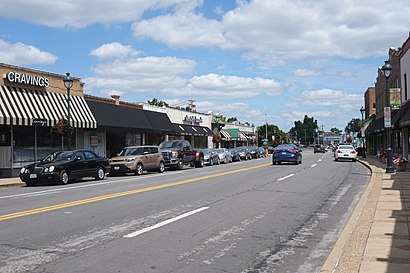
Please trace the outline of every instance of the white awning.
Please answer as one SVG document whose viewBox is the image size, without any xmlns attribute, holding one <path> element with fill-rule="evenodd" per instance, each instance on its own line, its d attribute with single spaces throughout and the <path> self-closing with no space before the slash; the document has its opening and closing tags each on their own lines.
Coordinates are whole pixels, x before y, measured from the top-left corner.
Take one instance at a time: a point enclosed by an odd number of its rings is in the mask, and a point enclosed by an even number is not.
<svg viewBox="0 0 410 273">
<path fill-rule="evenodd" d="M 19 88 L 5 86 L 1 86 L 0 91 L 0 125 L 14 125 L 31 126 L 33 123 L 33 119 L 46 119 L 47 126 L 51 127 L 58 123 L 61 118 L 67 119 L 67 109 L 68 111 L 67 100 L 68 96 L 64 94 L 49 92 Z M 76 128 L 97 128 L 97 123 L 93 115 L 84 98 L 80 96 L 76 96 L 70 95 L 70 117 L 71 125 Z"/>
<path fill-rule="evenodd" d="M 222 136 L 222 138 L 223 138 L 227 140 L 231 140 L 232 138 L 228 131 L 224 130 L 221 130 L 220 132 Z"/>
</svg>

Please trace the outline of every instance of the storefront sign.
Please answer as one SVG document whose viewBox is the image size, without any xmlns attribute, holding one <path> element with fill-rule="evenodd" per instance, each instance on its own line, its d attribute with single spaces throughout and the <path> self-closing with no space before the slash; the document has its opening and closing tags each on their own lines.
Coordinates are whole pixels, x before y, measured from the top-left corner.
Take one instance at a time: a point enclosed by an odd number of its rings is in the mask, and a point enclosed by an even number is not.
<svg viewBox="0 0 410 273">
<path fill-rule="evenodd" d="M 34 118 L 32 121 L 32 125 L 35 126 L 45 126 L 47 124 L 47 120 L 43 118 Z"/>
<path fill-rule="evenodd" d="M 49 85 L 49 79 L 45 77 L 34 76 L 32 75 L 26 74 L 22 74 L 17 72 L 11 71 L 13 72 L 9 72 L 6 76 L 7 80 L 12 83 L 26 84 L 31 85 L 43 87 L 48 87 Z"/>
<path fill-rule="evenodd" d="M 186 115 L 184 119 L 184 122 L 187 122 L 191 124 L 199 124 L 203 122 L 202 118 L 200 116 L 199 118 L 195 116 L 190 116 Z"/>
</svg>

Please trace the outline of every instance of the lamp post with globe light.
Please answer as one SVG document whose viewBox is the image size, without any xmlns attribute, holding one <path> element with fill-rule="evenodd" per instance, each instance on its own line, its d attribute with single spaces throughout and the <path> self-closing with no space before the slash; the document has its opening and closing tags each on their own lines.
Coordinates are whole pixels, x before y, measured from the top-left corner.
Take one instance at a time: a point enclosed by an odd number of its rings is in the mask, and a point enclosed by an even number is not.
<svg viewBox="0 0 410 273">
<path fill-rule="evenodd" d="M 362 120 L 362 129 L 361 133 L 362 143 L 362 158 L 366 158 L 366 151 L 365 138 L 364 134 L 365 136 L 365 131 L 363 127 L 364 127 L 364 118 L 365 108 L 362 106 L 360 109 Z"/>
<path fill-rule="evenodd" d="M 67 89 L 67 123 L 69 128 L 68 133 L 68 150 L 71 150 L 71 112 L 70 114 L 71 109 L 70 100 L 71 100 L 70 95 L 70 89 L 72 88 L 74 80 L 73 77 L 71 77 L 69 72 L 67 72 L 66 75 L 63 80 L 65 88 Z"/>
<path fill-rule="evenodd" d="M 392 158 L 391 137 L 391 116 L 390 101 L 389 82 L 389 78 L 393 69 L 391 65 L 387 59 L 381 69 L 384 76 L 386 80 L 386 84 L 385 88 L 386 92 L 386 105 L 384 109 L 385 121 L 386 132 L 387 140 L 387 150 L 386 154 L 387 158 L 386 173 L 393 173 L 394 169 L 392 163 Z"/>
</svg>

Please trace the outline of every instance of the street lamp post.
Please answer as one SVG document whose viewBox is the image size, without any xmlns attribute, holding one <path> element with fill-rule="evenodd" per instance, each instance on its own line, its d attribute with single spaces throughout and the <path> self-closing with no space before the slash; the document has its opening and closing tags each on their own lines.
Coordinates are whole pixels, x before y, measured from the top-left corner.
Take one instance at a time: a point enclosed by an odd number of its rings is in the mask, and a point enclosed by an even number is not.
<svg viewBox="0 0 410 273">
<path fill-rule="evenodd" d="M 392 67 L 388 60 L 387 60 L 381 69 L 384 76 L 386 80 L 386 84 L 385 88 L 386 92 L 386 97 L 385 116 L 387 112 L 389 121 L 386 125 L 386 115 L 385 118 L 385 126 L 387 130 L 386 132 L 387 138 L 387 152 L 386 154 L 387 158 L 386 173 L 393 173 L 394 169 L 392 165 L 392 158 L 391 137 L 391 116 L 390 101 L 389 82 L 389 78 L 391 74 L 393 68 Z"/>
<path fill-rule="evenodd" d="M 361 134 L 362 142 L 362 158 L 366 158 L 366 151 L 365 153 L 366 149 L 365 140 L 364 134 L 365 136 L 365 131 L 363 127 L 364 127 L 364 116 L 365 108 L 362 106 L 360 109 L 362 120 L 362 130 Z"/>
<path fill-rule="evenodd" d="M 70 98 L 70 89 L 72 88 L 74 79 L 71 77 L 69 72 L 67 72 L 66 75 L 63 80 L 65 88 L 67 89 L 67 123 L 70 130 L 71 126 L 71 116 L 70 109 L 71 111 Z M 71 132 L 69 129 L 68 134 L 68 150 L 71 150 Z"/>
</svg>

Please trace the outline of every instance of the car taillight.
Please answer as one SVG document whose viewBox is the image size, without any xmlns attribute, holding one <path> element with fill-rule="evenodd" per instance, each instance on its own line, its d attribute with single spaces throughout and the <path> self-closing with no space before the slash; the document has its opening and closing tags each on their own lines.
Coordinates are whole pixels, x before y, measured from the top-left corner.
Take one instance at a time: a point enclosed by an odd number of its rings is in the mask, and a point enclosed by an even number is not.
<svg viewBox="0 0 410 273">
<path fill-rule="evenodd" d="M 279 153 L 281 151 L 279 150 L 274 150 L 273 153 Z"/>
<path fill-rule="evenodd" d="M 342 151 L 341 150 L 337 150 L 337 153 L 342 153 Z"/>
<path fill-rule="evenodd" d="M 294 153 L 298 152 L 297 151 L 293 149 L 292 149 L 290 150 L 289 151 L 289 152 Z"/>
<path fill-rule="evenodd" d="M 357 152 L 354 150 L 353 150 L 349 153 L 354 154 Z"/>
<path fill-rule="evenodd" d="M 196 157 L 199 157 L 200 156 L 200 152 L 196 152 Z"/>
</svg>

